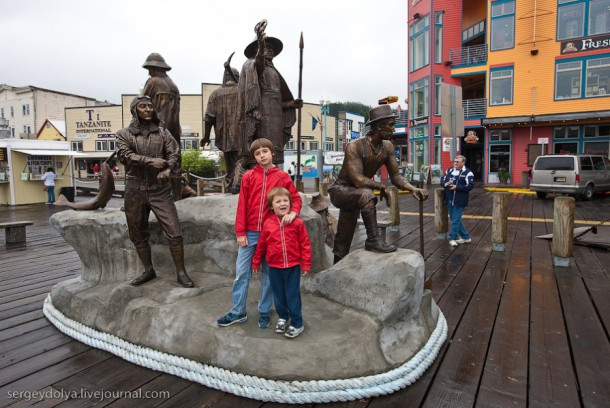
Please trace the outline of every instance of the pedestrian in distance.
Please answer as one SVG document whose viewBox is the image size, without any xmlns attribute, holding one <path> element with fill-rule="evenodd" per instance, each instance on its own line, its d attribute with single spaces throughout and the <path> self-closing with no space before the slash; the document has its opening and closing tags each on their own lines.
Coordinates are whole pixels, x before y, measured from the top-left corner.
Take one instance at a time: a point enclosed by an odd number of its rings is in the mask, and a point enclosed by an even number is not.
<svg viewBox="0 0 610 408">
<path fill-rule="evenodd" d="M 468 204 L 469 198 L 469 193 L 474 187 L 474 175 L 471 170 L 465 166 L 466 159 L 462 154 L 455 157 L 453 166 L 449 168 L 441 178 L 441 186 L 444 187 L 444 200 L 447 206 L 449 215 L 451 220 L 451 226 L 449 238 L 449 242 L 450 246 L 455 247 L 459 244 L 471 242 L 471 237 L 464 227 L 462 220 L 462 216 L 465 208 Z"/>
<path fill-rule="evenodd" d="M 49 167 L 46 172 L 42 175 L 40 179 L 44 182 L 43 190 L 46 189 L 48 197 L 46 204 L 51 205 L 55 203 L 55 181 L 56 175 L 54 171 L 53 167 Z"/>
<path fill-rule="evenodd" d="M 282 187 L 274 187 L 269 193 L 267 197 L 268 204 L 273 213 L 265 222 L 256 249 L 252 263 L 253 273 L 259 273 L 261 263 L 264 256 L 268 264 L 270 281 L 275 306 L 279 319 L 275 329 L 275 333 L 282 333 L 288 338 L 295 338 L 303 332 L 304 328 L 301 308 L 300 277 L 308 274 L 311 268 L 312 258 L 311 243 L 303 220 L 297 217 L 291 223 L 284 225 L 282 221 L 283 217 L 290 212 L 291 204 L 291 196 L 288 190 Z M 287 329 L 288 319 L 290 323 Z"/>
<path fill-rule="evenodd" d="M 252 274 L 252 261 L 264 222 L 272 214 L 267 203 L 267 194 L 273 187 L 283 187 L 290 192 L 291 200 L 290 211 L 282 216 L 282 225 L 289 225 L 300 212 L 302 204 L 301 198 L 288 174 L 273 164 L 274 146 L 270 139 L 260 138 L 253 141 L 250 147 L 250 152 L 257 164 L 254 168 L 244 174 L 241 183 L 236 214 L 235 226 L 238 248 L 238 252 L 236 264 L 236 277 L 233 284 L 232 292 L 233 306 L 229 312 L 217 320 L 217 324 L 222 327 L 247 321 L 247 312 L 246 307 L 249 286 Z M 272 296 L 269 279 L 269 272 L 267 263 L 263 262 L 261 269 L 261 295 L 258 305 L 259 319 L 258 324 L 260 328 L 267 328 L 270 323 L 270 312 L 272 304 Z"/>
</svg>

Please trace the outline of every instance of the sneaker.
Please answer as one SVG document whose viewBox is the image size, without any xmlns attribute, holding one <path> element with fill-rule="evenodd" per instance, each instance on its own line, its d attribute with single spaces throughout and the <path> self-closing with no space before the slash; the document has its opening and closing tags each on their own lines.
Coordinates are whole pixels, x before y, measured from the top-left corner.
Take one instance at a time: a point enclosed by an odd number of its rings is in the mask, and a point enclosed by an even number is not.
<svg viewBox="0 0 610 408">
<path fill-rule="evenodd" d="M 271 321 L 269 315 L 260 315 L 259 317 L 258 324 L 259 328 L 263 329 L 267 328 L 270 324 Z"/>
<path fill-rule="evenodd" d="M 231 325 L 235 323 L 239 323 L 247 321 L 247 316 L 245 313 L 241 315 L 234 314 L 230 313 L 229 313 L 224 316 L 220 318 L 217 320 L 217 324 L 221 327 L 225 327 Z"/>
<path fill-rule="evenodd" d="M 458 246 L 458 242 L 455 240 L 450 240 L 449 243 L 449 245 L 453 247 L 457 247 Z"/>
<path fill-rule="evenodd" d="M 275 328 L 275 332 L 278 333 L 282 333 L 286 332 L 286 320 L 284 319 L 279 319 L 277 324 Z"/>
<path fill-rule="evenodd" d="M 304 326 L 300 327 L 301 328 L 296 328 L 292 326 L 290 326 L 285 333 L 285 337 L 290 338 L 294 338 L 301 334 L 304 330 Z"/>
<path fill-rule="evenodd" d="M 460 238 L 455 241 L 459 244 L 468 243 L 470 243 L 472 241 L 471 238 L 463 239 L 465 238 Z"/>
</svg>

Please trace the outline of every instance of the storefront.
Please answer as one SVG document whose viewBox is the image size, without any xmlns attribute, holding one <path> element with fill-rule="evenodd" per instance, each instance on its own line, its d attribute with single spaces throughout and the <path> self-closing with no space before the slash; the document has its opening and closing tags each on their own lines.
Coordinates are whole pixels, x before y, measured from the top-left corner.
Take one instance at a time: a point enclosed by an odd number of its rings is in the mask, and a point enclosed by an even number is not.
<svg viewBox="0 0 610 408">
<path fill-rule="evenodd" d="M 18 205 L 40 203 L 46 202 L 47 196 L 43 189 L 43 182 L 39 179 L 49 167 L 53 168 L 57 176 L 55 183 L 57 195 L 62 187 L 68 187 L 73 185 L 72 159 L 80 153 L 71 151 L 69 142 L 12 139 L 0 139 L 0 205 Z"/>
</svg>

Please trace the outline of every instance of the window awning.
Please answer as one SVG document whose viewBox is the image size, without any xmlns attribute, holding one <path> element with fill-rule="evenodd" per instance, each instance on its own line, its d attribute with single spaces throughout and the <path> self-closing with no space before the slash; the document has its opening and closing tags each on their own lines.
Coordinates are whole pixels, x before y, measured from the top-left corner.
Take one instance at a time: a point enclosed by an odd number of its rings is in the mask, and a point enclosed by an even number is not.
<svg viewBox="0 0 610 408">
<path fill-rule="evenodd" d="M 14 151 L 30 155 L 53 156 L 77 156 L 81 157 L 82 153 L 74 151 L 66 150 L 46 150 L 24 149 L 11 149 Z"/>
<path fill-rule="evenodd" d="M 95 158 L 93 159 L 98 158 L 103 159 L 108 158 L 115 152 L 113 151 L 109 151 L 105 152 L 103 151 L 99 151 L 97 152 L 78 152 L 77 158 L 82 159 Z"/>
</svg>

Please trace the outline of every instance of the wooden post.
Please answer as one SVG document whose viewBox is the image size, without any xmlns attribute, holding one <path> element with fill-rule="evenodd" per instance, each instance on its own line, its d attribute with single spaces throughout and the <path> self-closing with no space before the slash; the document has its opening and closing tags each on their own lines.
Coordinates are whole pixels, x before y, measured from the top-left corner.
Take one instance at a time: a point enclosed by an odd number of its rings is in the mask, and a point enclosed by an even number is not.
<svg viewBox="0 0 610 408">
<path fill-rule="evenodd" d="M 492 238 L 493 250 L 503 252 L 505 249 L 505 245 L 507 241 L 507 228 L 508 206 L 510 193 L 506 192 L 495 192 L 493 195 L 492 222 Z"/>
<path fill-rule="evenodd" d="M 314 177 L 314 191 L 319 191 L 320 180 L 317 176 L 315 179 Z"/>
<path fill-rule="evenodd" d="M 297 190 L 298 191 L 302 193 L 304 193 L 304 182 L 301 180 L 297 180 L 296 184 Z"/>
<path fill-rule="evenodd" d="M 205 180 L 201 179 L 197 179 L 197 195 L 199 196 L 203 196 L 204 194 Z"/>
<path fill-rule="evenodd" d="M 327 182 L 324 182 L 320 183 L 319 191 L 321 195 L 326 196 L 328 196 L 328 184 Z"/>
<path fill-rule="evenodd" d="M 554 200 L 554 214 L 553 231 L 552 246 L 553 264 L 556 266 L 569 266 L 569 258 L 572 257 L 574 230 L 574 215 L 575 201 L 573 197 L 556 197 Z"/>
<path fill-rule="evenodd" d="M 447 207 L 444 201 L 444 188 L 437 188 L 434 190 L 435 196 L 434 195 L 435 223 L 435 230 L 437 239 L 446 239 L 449 230 L 448 211 Z"/>
<path fill-rule="evenodd" d="M 393 186 L 388 186 L 385 190 L 388 197 L 390 201 L 390 205 L 388 208 L 388 219 L 391 224 L 390 230 L 395 230 L 391 228 L 400 225 L 400 216 L 399 201 L 398 203 L 399 197 L 399 191 L 397 187 Z"/>
</svg>

